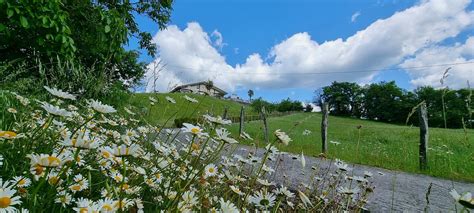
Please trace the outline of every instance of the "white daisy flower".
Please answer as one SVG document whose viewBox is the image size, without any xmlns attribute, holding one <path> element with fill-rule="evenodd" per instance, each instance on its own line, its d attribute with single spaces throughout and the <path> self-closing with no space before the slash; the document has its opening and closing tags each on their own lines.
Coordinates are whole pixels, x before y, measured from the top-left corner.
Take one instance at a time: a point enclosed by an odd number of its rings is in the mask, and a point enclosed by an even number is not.
<svg viewBox="0 0 474 213">
<path fill-rule="evenodd" d="M 231 124 L 231 121 L 229 120 L 224 119 L 220 116 L 215 117 L 205 114 L 207 115 L 203 115 L 203 117 L 207 120 L 212 123 L 218 124 L 225 125 Z"/>
<path fill-rule="evenodd" d="M 186 95 L 183 96 L 183 97 L 190 102 L 194 103 L 198 103 L 198 101 L 197 100 Z"/>
<path fill-rule="evenodd" d="M 176 104 L 176 103 L 175 99 L 172 98 L 168 96 L 166 96 L 165 99 L 169 102 L 175 104 Z"/>
<path fill-rule="evenodd" d="M 266 209 L 272 207 L 275 203 L 275 195 L 271 193 L 269 193 L 265 191 L 258 191 L 257 193 L 251 196 L 250 195 L 249 202 L 254 204 L 255 206 L 259 208 Z"/>
<path fill-rule="evenodd" d="M 200 136 L 204 136 L 208 134 L 204 133 L 203 134 L 203 129 L 202 129 L 198 126 L 193 125 L 188 123 L 183 123 L 183 127 L 184 126 L 181 130 L 186 133 L 187 132 L 192 133 L 193 135 Z"/>
<path fill-rule="evenodd" d="M 154 103 L 159 102 L 153 97 L 149 96 L 148 98 L 150 102 Z"/>
<path fill-rule="evenodd" d="M 309 131 L 311 130 L 305 129 L 302 134 L 302 135 L 306 136 L 311 134 L 313 132 Z"/>
<path fill-rule="evenodd" d="M 220 140 L 221 140 L 227 143 L 234 144 L 238 143 L 238 141 L 234 139 L 229 137 L 230 133 L 231 132 L 229 132 L 225 129 L 223 128 L 219 128 L 221 129 L 216 129 L 217 139 Z"/>
<path fill-rule="evenodd" d="M 246 139 L 244 140 L 249 140 L 253 141 L 254 140 L 248 133 L 244 132 L 243 131 L 240 135 L 240 137 Z"/>
<path fill-rule="evenodd" d="M 13 180 L 12 183 L 16 184 L 17 187 L 23 188 L 27 187 L 31 184 L 31 180 L 28 178 L 21 176 L 16 176 L 12 178 L 14 179 Z"/>
<path fill-rule="evenodd" d="M 51 94 L 57 97 L 65 99 L 76 100 L 76 99 L 75 95 L 70 94 L 61 90 L 55 88 L 51 88 L 46 86 L 43 87 Z"/>
<path fill-rule="evenodd" d="M 20 197 L 21 196 L 14 196 L 17 190 L 13 190 L 11 185 L 9 185 L 8 181 L 4 182 L 0 177 L 0 212 L 16 212 L 16 208 L 13 206 L 20 204 L 21 204 Z"/>
<path fill-rule="evenodd" d="M 240 212 L 237 208 L 232 202 L 228 201 L 226 201 L 222 198 L 221 197 L 219 201 L 221 212 L 224 213 L 238 213 Z"/>
<path fill-rule="evenodd" d="M 218 171 L 217 167 L 213 164 L 210 164 L 206 166 L 205 169 L 205 175 L 206 179 L 207 177 L 211 177 L 216 176 Z"/>
<path fill-rule="evenodd" d="M 7 111 L 13 114 L 16 114 L 18 111 L 16 109 L 12 108 L 8 108 Z"/>
<path fill-rule="evenodd" d="M 286 196 L 288 198 L 292 198 L 296 195 L 295 194 L 288 190 L 287 187 L 282 186 L 282 187 L 275 190 L 274 191 L 275 194 L 282 195 Z"/>
<path fill-rule="evenodd" d="M 116 111 L 116 109 L 109 105 L 105 104 L 102 103 L 102 102 L 95 100 L 91 100 L 89 104 L 91 108 L 92 108 L 97 111 L 101 113 L 107 114 L 108 113 L 115 113 Z"/>
<path fill-rule="evenodd" d="M 135 113 L 131 111 L 131 110 L 126 107 L 124 107 L 125 112 L 131 115 L 135 115 Z"/>
<path fill-rule="evenodd" d="M 338 159 L 336 159 L 335 163 L 334 163 L 339 170 L 344 171 L 350 171 L 349 165 L 344 163 L 344 162 Z"/>
<path fill-rule="evenodd" d="M 450 192 L 450 193 L 455 200 L 460 204 L 467 208 L 472 209 L 474 209 L 474 198 L 473 198 L 471 193 L 469 192 L 465 193 L 462 195 L 461 195 L 454 189 L 453 188 Z"/>
<path fill-rule="evenodd" d="M 245 193 L 242 192 L 239 188 L 232 185 L 230 185 L 231 190 L 235 193 L 241 196 L 245 194 Z"/>
<path fill-rule="evenodd" d="M 274 133 L 276 137 L 277 137 L 280 142 L 287 146 L 292 140 L 286 133 L 281 131 L 280 129 L 277 129 Z"/>
<path fill-rule="evenodd" d="M 41 102 L 41 107 L 50 114 L 51 114 L 64 117 L 68 117 L 72 116 L 72 113 L 64 109 L 62 109 L 57 106 L 55 106 L 45 102 Z"/>
<path fill-rule="evenodd" d="M 351 188 L 344 187 L 340 186 L 342 187 L 338 187 L 338 192 L 339 192 L 343 194 L 350 195 L 350 196 L 360 191 L 358 190 L 360 189 L 355 188 L 349 189 Z"/>
<path fill-rule="evenodd" d="M 64 207 L 66 207 L 66 205 L 68 205 L 72 202 L 72 198 L 71 194 L 70 194 L 65 191 L 60 191 L 60 193 L 59 191 L 55 200 L 55 203 L 59 203 L 60 204 Z"/>
</svg>

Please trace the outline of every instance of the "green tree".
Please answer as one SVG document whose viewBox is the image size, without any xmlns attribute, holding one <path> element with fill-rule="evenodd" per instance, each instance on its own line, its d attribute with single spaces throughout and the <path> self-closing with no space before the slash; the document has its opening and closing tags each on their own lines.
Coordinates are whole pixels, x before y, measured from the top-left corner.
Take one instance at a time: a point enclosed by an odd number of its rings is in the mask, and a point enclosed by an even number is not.
<svg viewBox="0 0 474 213">
<path fill-rule="evenodd" d="M 396 85 L 394 81 L 389 82 L 384 82 L 376 83 L 372 84 L 365 88 L 364 95 L 364 102 L 365 116 L 370 119 L 382 121 L 387 122 L 394 122 L 401 123 L 405 122 L 407 116 L 412 108 L 404 105 L 404 97 L 407 92 L 403 90 Z"/>
<path fill-rule="evenodd" d="M 251 102 L 251 100 L 254 94 L 254 91 L 251 89 L 248 90 L 249 101 Z"/>
<path fill-rule="evenodd" d="M 36 67 L 41 61 L 43 66 L 51 66 L 62 61 L 71 61 L 103 74 L 95 74 L 111 76 L 110 80 L 127 82 L 125 86 L 137 83 L 145 71 L 145 64 L 138 62 L 138 52 L 126 51 L 124 47 L 132 37 L 137 38 L 142 49 L 146 49 L 151 56 L 156 55 L 156 46 L 151 42 L 152 38 L 151 34 L 140 30 L 135 19 L 136 15 L 144 15 L 156 22 L 160 28 L 164 28 L 169 20 L 172 7 L 172 0 L 136 1 L 117 1 L 101 0 L 97 1 L 85 0 L 50 0 L 46 1 L 30 0 L 10 1 L 0 0 L 0 62 L 15 62 L 22 61 Z M 40 75 L 32 69 L 27 77 Z"/>
<path fill-rule="evenodd" d="M 275 104 L 269 102 L 262 99 L 263 98 L 259 98 L 252 101 L 250 105 L 255 112 L 260 112 L 263 106 L 264 107 L 265 107 L 267 113 L 270 113 L 274 111 L 276 107 Z"/>
<path fill-rule="evenodd" d="M 444 100 L 446 111 L 446 122 L 448 128 L 458 128 L 462 127 L 462 120 L 469 121 L 472 119 L 470 114 L 470 110 L 472 110 L 471 102 L 471 98 L 470 94 L 473 92 L 468 89 L 451 90 L 447 89 L 436 89 L 432 87 L 426 86 L 424 87 L 418 87 L 415 91 L 418 101 L 425 101 L 427 105 L 428 111 L 429 121 L 429 125 L 435 127 L 444 127 L 443 109 L 442 107 L 443 103 L 442 98 L 444 91 Z M 468 127 L 472 127 L 472 123 L 468 122 Z"/>
<path fill-rule="evenodd" d="M 329 103 L 330 109 L 332 114 L 336 115 L 349 116 L 353 116 L 360 117 L 361 113 L 361 100 L 362 90 L 360 86 L 354 83 L 344 82 L 334 82 L 329 86 L 323 87 L 321 97 L 324 101 Z"/>
</svg>

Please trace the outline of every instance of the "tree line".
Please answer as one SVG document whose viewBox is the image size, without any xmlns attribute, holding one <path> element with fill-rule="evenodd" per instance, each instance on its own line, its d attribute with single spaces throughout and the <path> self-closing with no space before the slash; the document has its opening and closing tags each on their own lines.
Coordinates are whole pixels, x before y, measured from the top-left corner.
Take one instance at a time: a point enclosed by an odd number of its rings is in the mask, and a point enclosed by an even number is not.
<svg viewBox="0 0 474 213">
<path fill-rule="evenodd" d="M 429 125 L 433 127 L 456 128 L 460 128 L 464 127 L 471 128 L 473 127 L 472 113 L 473 107 L 471 103 L 473 90 L 469 88 L 455 90 L 447 88 L 438 89 L 428 86 L 419 87 L 413 91 L 408 91 L 397 86 L 394 81 L 374 83 L 365 86 L 361 86 L 355 83 L 345 82 L 334 82 L 330 85 L 322 88 L 322 90 L 316 92 L 315 103 L 328 102 L 331 115 L 347 116 L 391 123 L 409 124 L 418 125 L 418 119 L 416 114 L 408 118 L 414 108 L 420 103 L 424 101 L 428 107 Z"/>
<path fill-rule="evenodd" d="M 270 113 L 275 111 L 280 112 L 301 111 L 302 111 L 306 109 L 300 101 L 295 100 L 291 100 L 288 98 L 281 101 L 277 103 L 273 103 L 263 100 L 260 96 L 260 98 L 253 100 L 250 105 L 253 110 L 257 112 L 261 111 L 262 107 L 265 107 L 266 112 Z"/>
</svg>

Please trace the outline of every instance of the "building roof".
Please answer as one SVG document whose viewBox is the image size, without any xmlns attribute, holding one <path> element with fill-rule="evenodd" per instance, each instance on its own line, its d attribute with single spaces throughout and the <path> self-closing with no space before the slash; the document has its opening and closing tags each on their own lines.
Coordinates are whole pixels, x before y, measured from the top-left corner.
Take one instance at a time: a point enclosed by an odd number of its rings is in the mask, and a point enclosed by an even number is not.
<svg viewBox="0 0 474 213">
<path fill-rule="evenodd" d="M 170 92 L 175 92 L 181 89 L 189 86 L 202 85 L 207 85 L 208 82 L 206 81 L 202 81 L 200 82 L 193 83 L 187 84 L 183 84 L 185 85 L 178 86 L 171 90 Z M 224 95 L 225 95 L 228 93 L 223 90 L 217 87 L 213 84 L 212 89 L 213 89 L 223 94 Z"/>
</svg>

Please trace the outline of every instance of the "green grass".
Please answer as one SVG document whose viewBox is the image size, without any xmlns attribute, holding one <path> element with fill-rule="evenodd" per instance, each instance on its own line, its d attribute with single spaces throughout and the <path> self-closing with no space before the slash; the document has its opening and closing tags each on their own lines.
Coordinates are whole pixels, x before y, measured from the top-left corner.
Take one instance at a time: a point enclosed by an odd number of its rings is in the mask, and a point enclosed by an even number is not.
<svg viewBox="0 0 474 213">
<path fill-rule="evenodd" d="M 348 118 L 329 116 L 328 140 L 340 142 L 340 146 L 328 142 L 328 157 L 337 158 L 349 162 L 374 166 L 389 169 L 417 173 L 421 173 L 444 178 L 474 182 L 474 131 L 469 129 L 465 135 L 464 130 L 430 128 L 428 157 L 429 163 L 429 170 L 421 172 L 418 168 L 418 151 L 419 131 L 418 127 L 412 127 Z M 303 151 L 305 155 L 315 156 L 321 153 L 321 113 L 299 113 L 288 116 L 269 118 L 269 127 L 272 141 L 276 138 L 271 134 L 277 129 L 287 132 L 293 140 L 288 147 L 279 146 L 280 150 L 299 154 Z M 261 147 L 265 146 L 262 130 L 263 125 L 261 121 L 246 122 L 245 131 L 256 138 L 255 143 Z M 237 136 L 238 124 L 233 124 L 229 129 Z M 305 129 L 311 130 L 311 134 L 306 136 L 302 135 Z M 361 130 L 357 129 L 357 125 L 362 125 Z M 359 149 L 356 148 L 359 141 Z"/>
<path fill-rule="evenodd" d="M 131 95 L 124 106 L 134 109 L 132 110 L 138 112 L 144 115 L 143 118 L 152 125 L 162 125 L 166 123 L 168 127 L 173 126 L 175 118 L 190 117 L 198 118 L 207 113 L 217 116 L 218 115 L 222 116 L 225 108 L 228 107 L 227 117 L 236 117 L 240 115 L 240 111 L 242 104 L 233 101 L 220 99 L 212 97 L 193 94 L 185 94 L 198 100 L 198 103 L 191 103 L 184 98 L 184 94 L 180 93 L 139 93 Z M 150 111 L 146 110 L 150 105 L 149 97 L 153 97 L 158 100 L 158 103 L 151 107 Z M 169 102 L 164 98 L 167 96 L 172 97 L 177 103 L 175 104 Z M 255 115 L 255 113 L 247 106 L 246 115 Z M 123 109 L 119 109 L 123 115 L 125 113 Z"/>
</svg>

